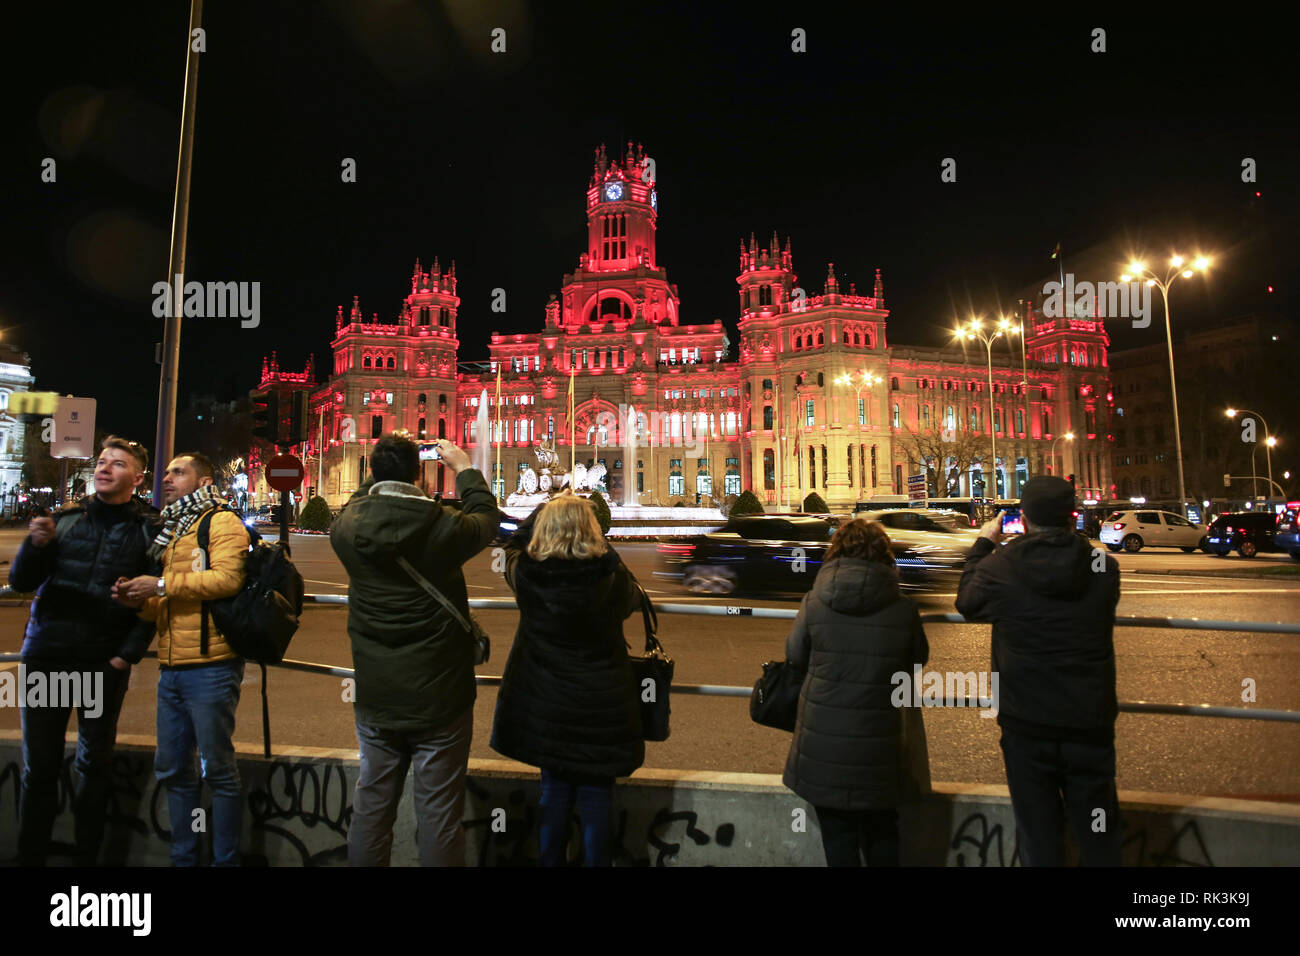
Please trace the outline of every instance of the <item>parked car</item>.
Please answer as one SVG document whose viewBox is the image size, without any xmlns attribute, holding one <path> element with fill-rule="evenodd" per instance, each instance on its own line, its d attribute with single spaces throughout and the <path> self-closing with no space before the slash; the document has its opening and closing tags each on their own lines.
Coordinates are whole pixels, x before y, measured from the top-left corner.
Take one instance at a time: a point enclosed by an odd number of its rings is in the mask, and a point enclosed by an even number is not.
<svg viewBox="0 0 1300 956">
<path fill-rule="evenodd" d="M 1171 512 L 1152 510 L 1121 510 L 1113 513 L 1102 523 L 1098 539 L 1112 551 L 1124 550 L 1134 554 L 1144 547 L 1176 547 L 1187 553 L 1208 547 L 1207 526 L 1192 523 L 1185 518 Z"/>
<path fill-rule="evenodd" d="M 687 539 L 659 543 L 660 568 L 654 572 L 657 578 L 678 579 L 691 592 L 704 594 L 759 593 L 803 593 L 810 590 L 834 533 L 844 519 L 837 516 L 789 514 L 733 516 L 720 531 Z M 938 543 L 910 544 L 894 539 L 891 531 L 891 548 L 899 569 L 900 584 L 913 590 L 934 587 L 940 575 L 959 574 L 964 555 L 961 549 Z"/>
<path fill-rule="evenodd" d="M 1218 516 L 1209 527 L 1207 539 L 1210 553 L 1224 557 L 1235 549 L 1242 557 L 1251 558 L 1261 551 L 1275 552 L 1285 550 L 1277 545 L 1275 535 L 1277 516 L 1269 511 L 1228 513 Z"/>
<path fill-rule="evenodd" d="M 1293 559 L 1300 560 L 1300 503 L 1288 503 L 1287 509 L 1278 519 L 1274 534 L 1274 541 L 1278 550 L 1288 552 Z"/>
</svg>

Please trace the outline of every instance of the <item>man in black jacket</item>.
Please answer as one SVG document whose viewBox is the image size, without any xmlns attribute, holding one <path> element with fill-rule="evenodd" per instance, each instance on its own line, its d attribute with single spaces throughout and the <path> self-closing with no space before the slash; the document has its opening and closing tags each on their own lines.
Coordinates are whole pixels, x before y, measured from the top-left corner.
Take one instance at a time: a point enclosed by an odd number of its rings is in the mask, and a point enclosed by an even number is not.
<svg viewBox="0 0 1300 956">
<path fill-rule="evenodd" d="M 94 472 L 94 493 L 50 517 L 35 517 L 10 569 L 9 584 L 18 591 L 35 591 L 22 649 L 23 695 L 22 721 L 24 769 L 21 788 L 18 863 L 43 866 L 57 809 L 57 791 L 69 714 L 74 705 L 78 713 L 78 742 L 74 766 L 79 778 L 72 802 L 77 858 L 82 865 L 94 865 L 103 835 L 117 722 L 132 663 L 138 663 L 151 641 L 154 628 L 131 609 L 111 600 L 110 591 L 118 580 L 144 573 L 151 564 L 148 553 L 156 510 L 135 496 L 147 468 L 147 453 L 139 444 L 113 437 L 106 439 Z"/>
<path fill-rule="evenodd" d="M 390 862 L 394 823 L 408 768 L 413 765 L 420 865 L 464 865 L 465 841 L 461 820 L 476 691 L 474 674 L 475 640 L 456 618 L 468 619 L 467 589 L 460 566 L 485 548 L 498 533 L 500 514 L 482 473 L 471 468 L 467 454 L 447 440 L 438 440 L 442 462 L 456 473 L 456 490 L 463 504 L 460 512 L 434 501 L 415 485 L 419 471 L 418 446 L 408 438 L 395 434 L 379 439 L 370 455 L 371 478 L 358 489 L 331 526 L 330 542 L 349 575 L 348 626 L 355 668 L 355 718 L 361 761 L 348 837 L 350 865 L 385 866 Z M 454 615 L 406 570 L 414 570 L 457 610 Z"/>
<path fill-rule="evenodd" d="M 1000 548 L 1001 517 L 987 523 L 968 557 L 959 586 L 955 609 L 969 620 L 992 621 L 992 666 L 999 679 L 998 722 L 1022 865 L 1051 867 L 1062 863 L 1064 825 L 1068 819 L 1084 865 L 1119 866 L 1121 836 L 1115 780 L 1114 722 L 1118 715 L 1113 630 L 1120 589 L 1119 563 L 1070 529 L 1074 500 L 1074 488 L 1060 477 L 1042 476 L 1026 482 L 1021 499 L 1026 534 Z"/>
</svg>

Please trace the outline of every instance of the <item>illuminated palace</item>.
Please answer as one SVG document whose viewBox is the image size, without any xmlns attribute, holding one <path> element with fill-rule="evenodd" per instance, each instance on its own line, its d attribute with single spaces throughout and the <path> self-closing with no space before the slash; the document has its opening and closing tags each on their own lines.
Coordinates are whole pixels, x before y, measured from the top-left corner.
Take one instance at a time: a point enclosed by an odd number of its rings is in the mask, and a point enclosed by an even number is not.
<svg viewBox="0 0 1300 956">
<path fill-rule="evenodd" d="M 1023 354 L 1017 337 L 995 341 L 992 355 L 993 413 L 989 416 L 989 359 L 979 342 L 945 348 L 889 345 L 882 277 L 878 269 L 870 296 L 842 290 L 831 263 L 818 296 L 798 287 L 789 240 L 740 243 L 738 356 L 721 322 L 684 323 L 679 295 L 657 255 L 657 184 L 642 180 L 644 150 L 629 143 L 623 161 L 610 160 L 601 146 L 584 196 L 589 238 L 575 270 L 549 300 L 539 332 L 491 335 L 488 361 L 458 362 L 459 298 L 455 267 L 424 269 L 417 260 L 397 322 L 365 321 L 355 297 L 350 314 L 338 308 L 329 380 L 317 385 L 311 361 L 304 372 L 281 372 L 274 356 L 264 363 L 259 388 L 309 390 L 311 439 L 298 450 L 308 466 L 308 488 L 337 508 L 364 478 L 368 450 L 382 434 L 403 427 L 419 438 L 450 438 L 472 454 L 486 441 L 499 496 L 515 491 L 524 467 L 537 468 L 536 445 L 553 441 L 560 462 L 603 463 L 611 502 L 694 503 L 750 489 L 767 505 L 797 507 L 815 489 L 833 509 L 875 496 L 906 493 L 908 475 L 929 473 L 932 494 L 996 494 L 987 477 L 991 426 L 997 430 L 998 496 L 1015 496 L 1029 474 L 1074 474 L 1081 496 L 1112 497 L 1108 338 L 1100 318 L 1044 318 L 1032 302 L 1014 321 L 1025 329 Z M 429 461 L 423 477 L 429 491 L 454 492 L 446 467 Z M 479 435 L 478 418 L 486 390 L 489 424 Z M 632 421 L 636 430 L 633 453 L 625 451 Z M 570 422 L 568 388 L 573 375 L 574 415 Z M 250 481 L 265 496 L 260 473 Z M 500 406 L 494 398 L 500 368 Z"/>
</svg>

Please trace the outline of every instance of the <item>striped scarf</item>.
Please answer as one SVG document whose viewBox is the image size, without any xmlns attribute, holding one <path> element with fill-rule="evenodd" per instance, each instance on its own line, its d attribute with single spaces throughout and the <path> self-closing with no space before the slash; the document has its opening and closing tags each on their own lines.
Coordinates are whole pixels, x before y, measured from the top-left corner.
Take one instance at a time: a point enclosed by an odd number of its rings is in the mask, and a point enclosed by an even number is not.
<svg viewBox="0 0 1300 956">
<path fill-rule="evenodd" d="M 194 492 L 178 499 L 164 508 L 161 513 L 163 528 L 154 540 L 149 553 L 155 560 L 159 560 L 171 541 L 183 537 L 193 522 L 209 509 L 228 505 L 215 484 L 198 487 Z"/>
</svg>

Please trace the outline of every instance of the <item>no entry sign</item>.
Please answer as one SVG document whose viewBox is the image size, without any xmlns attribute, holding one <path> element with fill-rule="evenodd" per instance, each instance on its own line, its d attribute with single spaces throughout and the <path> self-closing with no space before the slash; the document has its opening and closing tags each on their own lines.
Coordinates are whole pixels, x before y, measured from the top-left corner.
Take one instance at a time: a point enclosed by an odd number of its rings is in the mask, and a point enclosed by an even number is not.
<svg viewBox="0 0 1300 956">
<path fill-rule="evenodd" d="M 280 491 L 291 491 L 300 486 L 305 475 L 305 470 L 302 461 L 293 455 L 277 455 L 268 462 L 266 472 L 267 482 L 274 489 Z"/>
</svg>

